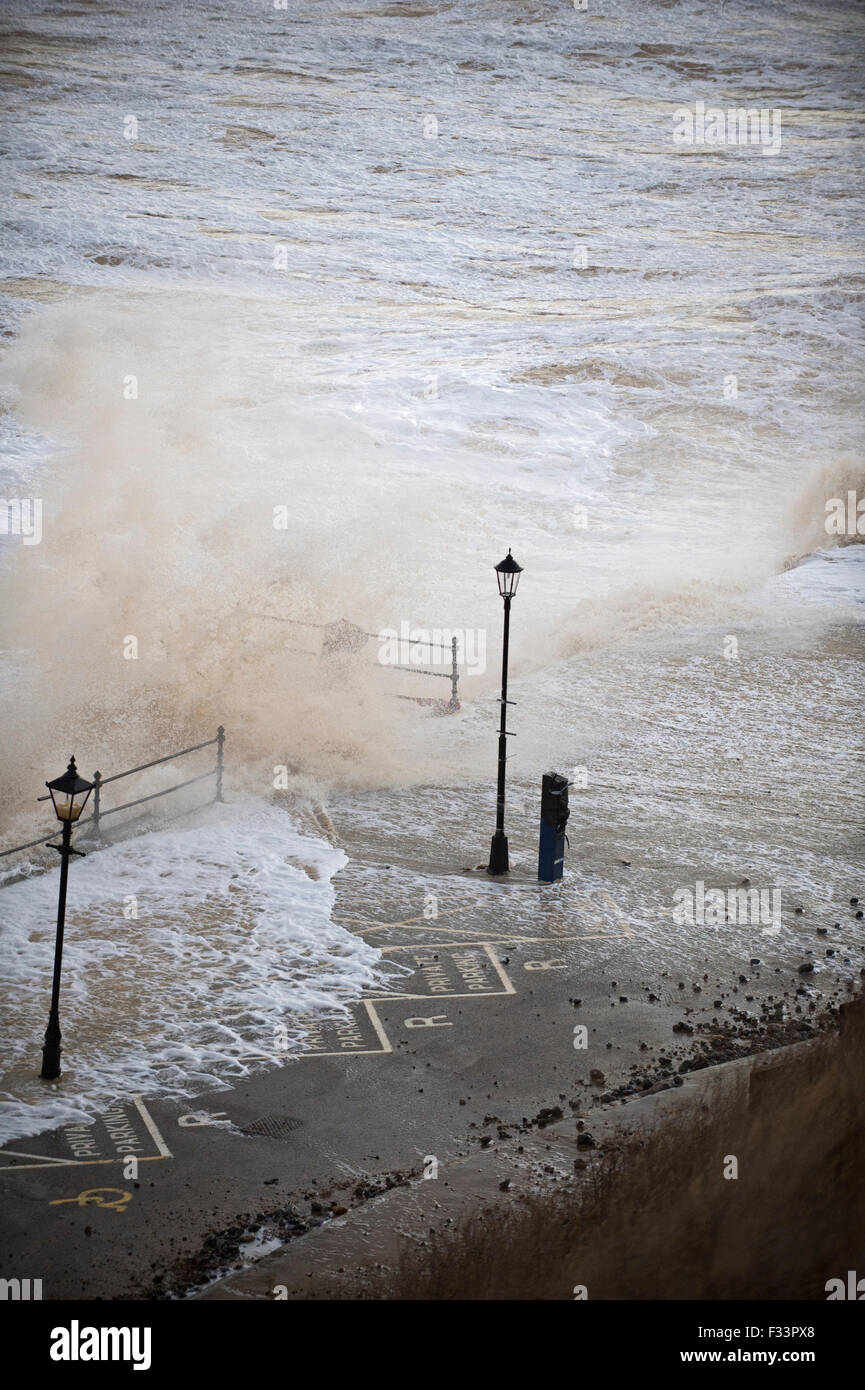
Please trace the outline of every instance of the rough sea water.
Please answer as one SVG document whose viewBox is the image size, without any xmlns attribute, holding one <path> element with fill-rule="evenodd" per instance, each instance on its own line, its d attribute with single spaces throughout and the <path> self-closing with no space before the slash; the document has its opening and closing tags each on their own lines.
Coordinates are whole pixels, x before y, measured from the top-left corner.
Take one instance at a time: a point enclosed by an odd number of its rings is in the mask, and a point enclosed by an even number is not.
<svg viewBox="0 0 865 1390">
<path fill-rule="evenodd" d="M 226 807 L 192 812 L 208 792 L 163 800 L 146 833 L 72 864 L 61 1018 L 69 1049 L 63 1096 L 34 1080 L 50 991 L 57 871 L 46 852 L 2 859 L 3 1136 L 29 1133 L 130 1089 L 186 1095 L 242 1074 L 247 1053 L 267 1051 L 274 1017 L 331 1008 L 385 979 L 384 959 L 341 923 L 419 917 L 429 893 L 459 907 L 466 890 L 495 926 L 530 930 L 537 913 L 569 921 L 610 900 L 656 962 L 685 947 L 671 926 L 671 884 L 750 882 L 782 892 L 784 942 L 798 945 L 794 903 L 835 918 L 861 874 L 864 550 L 855 530 L 827 532 L 827 501 L 863 498 L 861 5 L 609 0 L 487 0 L 111 3 L 12 3 L 2 8 L 3 320 L 1 497 L 21 503 L 0 535 L 2 778 L 0 848 L 51 832 L 34 799 L 75 751 L 82 772 L 109 775 L 226 730 Z M 493 823 L 501 607 L 491 567 L 511 548 L 525 570 L 512 613 L 509 812 L 514 881 L 492 885 L 462 874 L 486 859 Z M 446 679 L 382 668 L 377 641 L 321 659 L 321 626 L 342 618 L 362 629 L 461 638 L 461 710 L 446 717 L 399 695 L 448 698 Z M 567 878 L 543 900 L 533 885 L 540 775 L 554 766 L 574 780 Z M 762 110 L 765 141 L 676 141 L 677 110 Z M 207 766 L 144 773 L 129 795 L 146 795 Z M 862 936 L 855 922 L 839 970 L 858 975 Z M 349 904 L 334 911 L 335 872 Z"/>
</svg>

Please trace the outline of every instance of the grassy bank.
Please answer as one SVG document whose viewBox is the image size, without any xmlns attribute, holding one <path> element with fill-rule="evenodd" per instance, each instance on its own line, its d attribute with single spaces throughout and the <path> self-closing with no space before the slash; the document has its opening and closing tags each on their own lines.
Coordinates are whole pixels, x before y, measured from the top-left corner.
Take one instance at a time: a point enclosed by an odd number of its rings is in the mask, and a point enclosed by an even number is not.
<svg viewBox="0 0 865 1390">
<path fill-rule="evenodd" d="M 568 1190 L 534 1194 L 515 1206 L 483 1207 L 448 1232 L 431 1232 L 423 1244 L 405 1248 L 397 1266 L 359 1284 L 353 1296 L 366 1299 L 454 1300 L 471 1299 L 557 1300 L 574 1298 L 577 1285 L 592 1299 L 825 1299 L 827 1281 L 854 1269 L 865 1276 L 865 1204 L 862 1179 L 865 1108 L 865 1002 L 861 999 L 842 1008 L 840 1032 L 757 1058 L 747 1075 L 718 1068 L 717 1081 L 699 1103 L 675 1107 L 650 1129 L 640 1126 L 588 1153 Z"/>
</svg>

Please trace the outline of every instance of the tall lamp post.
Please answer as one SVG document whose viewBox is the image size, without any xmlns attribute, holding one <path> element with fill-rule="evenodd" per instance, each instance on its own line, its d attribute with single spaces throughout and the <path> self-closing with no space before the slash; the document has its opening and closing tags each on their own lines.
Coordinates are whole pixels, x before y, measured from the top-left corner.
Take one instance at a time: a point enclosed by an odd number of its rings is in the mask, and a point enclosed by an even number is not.
<svg viewBox="0 0 865 1390">
<path fill-rule="evenodd" d="M 492 838 L 488 870 L 490 875 L 501 875 L 509 871 L 508 842 L 504 832 L 505 784 L 507 755 L 506 742 L 508 734 L 506 728 L 508 660 L 510 604 L 516 593 L 522 568 L 513 558 L 509 548 L 507 557 L 495 567 L 499 591 L 504 601 L 504 619 L 502 661 L 502 679 L 498 766 L 496 829 Z"/>
<path fill-rule="evenodd" d="M 79 777 L 73 755 L 65 774 L 51 782 L 46 783 L 57 818 L 63 824 L 61 845 L 51 845 L 61 854 L 61 864 L 51 1009 L 44 1039 L 41 1079 L 54 1080 L 60 1075 L 61 1033 L 59 1021 L 59 999 L 65 919 L 66 896 L 69 859 L 71 855 L 84 855 L 71 847 L 72 826 L 79 819 L 94 784 Z"/>
</svg>

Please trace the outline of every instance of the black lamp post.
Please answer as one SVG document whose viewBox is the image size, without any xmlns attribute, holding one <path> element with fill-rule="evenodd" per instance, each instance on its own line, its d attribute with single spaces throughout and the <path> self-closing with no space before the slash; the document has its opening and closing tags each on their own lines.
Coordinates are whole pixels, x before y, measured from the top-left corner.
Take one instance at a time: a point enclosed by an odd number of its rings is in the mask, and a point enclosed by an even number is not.
<svg viewBox="0 0 865 1390">
<path fill-rule="evenodd" d="M 83 853 L 71 848 L 72 825 L 79 819 L 94 784 L 78 776 L 74 756 L 70 760 L 66 773 L 46 785 L 50 793 L 56 816 L 63 826 L 61 845 L 51 845 L 61 853 L 61 865 L 51 1008 L 44 1040 L 41 1079 L 54 1080 L 60 1075 L 61 1033 L 59 1022 L 59 998 L 69 857 Z"/>
<path fill-rule="evenodd" d="M 515 596 L 522 571 L 509 550 L 506 558 L 495 567 L 500 595 L 504 601 L 504 620 L 502 662 L 502 682 L 499 742 L 496 829 L 492 838 L 488 870 L 491 875 L 503 874 L 509 871 L 508 844 L 504 831 L 505 784 L 507 754 L 506 741 L 508 734 L 506 727 L 509 624 L 511 599 Z"/>
</svg>

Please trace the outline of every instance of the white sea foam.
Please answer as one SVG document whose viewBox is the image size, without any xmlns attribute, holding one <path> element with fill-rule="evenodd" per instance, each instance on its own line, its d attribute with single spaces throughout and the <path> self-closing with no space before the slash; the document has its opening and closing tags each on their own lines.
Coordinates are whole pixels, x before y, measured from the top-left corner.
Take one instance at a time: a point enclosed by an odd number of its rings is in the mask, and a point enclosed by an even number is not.
<svg viewBox="0 0 865 1390">
<path fill-rule="evenodd" d="M 332 875 L 346 861 L 343 852 L 298 832 L 285 812 L 265 802 L 210 807 L 176 828 L 152 832 L 73 861 L 70 877 L 60 1015 L 64 1039 L 64 1078 L 56 1085 L 37 1082 L 42 1034 L 50 1002 L 58 871 L 9 886 L 0 892 L 0 964 L 4 1002 L 4 1080 L 0 1082 L 0 1137 L 6 1140 L 94 1112 L 113 1099 L 144 1091 L 185 1098 L 220 1087 L 264 1063 L 260 1058 L 303 1049 L 303 1016 L 343 1007 L 382 979 L 379 952 L 331 921 Z"/>
<path fill-rule="evenodd" d="M 15 0 L 4 6 L 6 86 L 2 305 L 13 328 L 0 380 L 9 443 L 0 466 L 0 496 L 44 499 L 44 541 L 34 548 L 0 535 L 0 721 L 11 734 L 0 772 L 2 843 L 33 838 L 32 798 L 75 748 L 81 767 L 113 772 L 227 727 L 232 794 L 261 792 L 282 764 L 314 800 L 330 789 L 370 792 L 369 818 L 429 849 L 459 817 L 474 822 L 478 787 L 491 774 L 489 733 L 501 608 L 490 569 L 509 544 L 525 567 L 510 649 L 520 725 L 508 773 L 532 786 L 551 756 L 581 763 L 604 736 L 612 759 L 636 726 L 661 781 L 710 750 L 716 725 L 761 757 L 797 727 L 808 732 L 782 766 L 792 779 L 824 777 L 824 819 L 850 756 L 851 661 L 799 669 L 783 650 L 859 617 L 863 546 L 827 550 L 825 501 L 861 484 L 861 187 L 856 159 L 862 112 L 853 52 L 862 27 L 858 7 L 835 2 L 803 10 L 751 0 L 701 8 L 626 0 L 577 11 L 565 0 L 319 0 L 282 9 L 235 0 L 62 12 Z M 208 1033 L 200 1002 L 213 982 L 251 991 L 260 1020 L 273 1003 L 259 968 L 226 984 L 240 929 L 230 900 L 261 906 L 253 880 L 301 905 L 318 941 L 344 943 L 330 982 L 358 987 L 375 961 L 326 922 L 334 851 L 322 841 L 319 883 L 272 865 L 271 844 L 294 844 L 282 813 L 255 809 L 210 822 L 186 859 L 174 830 L 76 864 L 70 906 L 95 934 L 69 938 L 87 971 L 68 980 L 70 1009 L 113 1007 L 110 983 L 144 934 L 144 920 L 117 923 L 113 902 L 138 874 L 158 913 L 153 938 L 174 1023 L 205 1047 L 202 1080 L 231 1074 L 237 1039 Z M 369 631 L 411 625 L 484 629 L 491 669 L 463 681 L 464 714 L 436 722 L 394 693 L 441 694 L 443 683 L 318 661 L 319 633 L 272 618 L 319 624 L 344 616 Z M 781 108 L 782 150 L 770 160 L 750 148 L 683 150 L 672 145 L 673 110 L 696 102 Z M 28 938 L 52 920 L 51 878 L 9 889 L 11 980 L 23 979 L 29 1064 L 50 945 Z M 192 957 L 193 908 L 222 884 L 215 956 L 204 951 L 188 998 L 176 981 Z M 119 1023 L 125 1083 L 156 1084 L 160 1046 Z M 36 1103 L 16 1003 L 14 1106 Z M 616 795 L 623 818 L 644 813 L 646 792 L 627 767 Z M 86 1064 L 87 1087 L 121 1074 L 106 1037 Z M 282 989 L 317 1008 L 324 1001 L 296 961 Z M 448 792 L 411 799 L 410 830 L 393 806 L 400 789 L 439 782 Z M 199 1064 L 178 1053 L 159 1084 L 181 1088 Z M 256 916 L 261 968 L 285 932 Z M 808 872 L 844 877 L 825 840 Z M 747 634 L 740 665 L 721 656 L 725 634 Z M 682 669 L 663 665 L 676 641 L 689 645 Z M 69 1062 L 84 1067 L 68 1014 Z M 123 659 L 126 635 L 138 636 L 139 659 Z M 274 530 L 274 507 L 288 508 L 289 527 Z M 806 846 L 821 832 L 796 820 Z M 166 784 L 150 772 L 141 793 Z M 110 871 L 117 897 L 100 897 Z"/>
<path fill-rule="evenodd" d="M 836 613 L 840 622 L 865 623 L 865 545 L 855 545 L 818 550 L 772 582 L 771 588 L 780 592 L 794 595 L 808 605 L 830 606 Z"/>
</svg>

